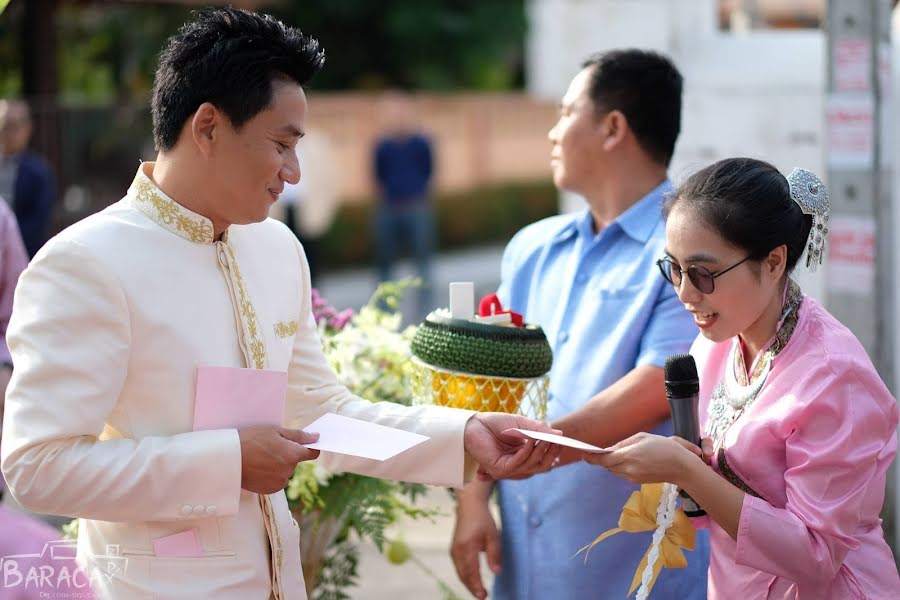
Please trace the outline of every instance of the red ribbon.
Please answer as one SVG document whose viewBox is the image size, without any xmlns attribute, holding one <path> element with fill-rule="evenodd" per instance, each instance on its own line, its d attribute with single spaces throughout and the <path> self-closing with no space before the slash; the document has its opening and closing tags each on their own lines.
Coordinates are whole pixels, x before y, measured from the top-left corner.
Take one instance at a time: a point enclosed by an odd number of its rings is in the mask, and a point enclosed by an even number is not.
<svg viewBox="0 0 900 600">
<path fill-rule="evenodd" d="M 478 310 L 479 316 L 483 317 L 501 314 L 509 314 L 514 325 L 518 327 L 522 327 L 524 323 L 523 315 L 508 309 L 503 309 L 502 305 L 496 294 L 492 293 L 485 296 L 480 301 Z"/>
</svg>

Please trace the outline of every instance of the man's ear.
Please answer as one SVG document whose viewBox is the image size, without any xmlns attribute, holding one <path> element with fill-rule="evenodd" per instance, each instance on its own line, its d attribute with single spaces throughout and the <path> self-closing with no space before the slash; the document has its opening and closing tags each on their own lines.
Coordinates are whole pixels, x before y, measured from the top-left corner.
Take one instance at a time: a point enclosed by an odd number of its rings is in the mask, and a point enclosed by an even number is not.
<svg viewBox="0 0 900 600">
<path fill-rule="evenodd" d="M 601 128 L 604 134 L 604 138 L 603 147 L 605 151 L 610 151 L 620 144 L 627 134 L 628 128 L 628 121 L 624 114 L 618 110 L 612 110 L 603 117 Z"/>
<path fill-rule="evenodd" d="M 199 106 L 190 121 L 190 127 L 191 137 L 194 143 L 200 152 L 204 157 L 208 157 L 212 151 L 212 147 L 221 131 L 223 115 L 213 104 L 206 102 Z"/>
</svg>

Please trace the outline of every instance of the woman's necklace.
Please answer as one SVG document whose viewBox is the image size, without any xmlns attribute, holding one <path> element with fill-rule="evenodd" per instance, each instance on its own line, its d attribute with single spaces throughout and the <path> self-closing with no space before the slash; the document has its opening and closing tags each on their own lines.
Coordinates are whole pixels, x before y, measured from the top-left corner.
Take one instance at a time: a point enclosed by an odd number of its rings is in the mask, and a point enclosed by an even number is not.
<svg viewBox="0 0 900 600">
<path fill-rule="evenodd" d="M 765 363 L 763 369 L 753 382 L 747 385 L 742 385 L 738 382 L 734 367 L 727 369 L 724 382 L 725 392 L 725 397 L 729 405 L 736 410 L 744 408 L 755 400 L 765 383 L 771 370 L 772 360 L 768 357 L 764 357 Z M 735 343 L 733 352 L 740 352 L 739 344 Z M 732 355 L 731 363 L 734 365 L 735 360 Z"/>
<path fill-rule="evenodd" d="M 747 375 L 740 341 L 735 339 L 726 368 L 724 380 L 714 388 L 708 411 L 707 435 L 713 438 L 715 451 L 722 447 L 726 432 L 754 402 L 761 392 L 769 376 L 775 358 L 787 344 L 797 323 L 799 308 L 802 298 L 799 288 L 793 281 L 789 280 L 785 295 L 784 308 L 778 328 L 772 341 L 757 361 L 751 374 Z M 739 381 L 739 374 L 745 381 Z"/>
</svg>

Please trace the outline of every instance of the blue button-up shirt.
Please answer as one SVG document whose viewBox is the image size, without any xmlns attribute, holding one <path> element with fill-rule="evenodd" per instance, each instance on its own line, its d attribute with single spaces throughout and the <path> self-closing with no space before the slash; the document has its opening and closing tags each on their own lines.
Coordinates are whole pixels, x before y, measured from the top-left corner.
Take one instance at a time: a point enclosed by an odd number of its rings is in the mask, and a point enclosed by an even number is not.
<svg viewBox="0 0 900 600">
<path fill-rule="evenodd" d="M 654 262 L 664 254 L 664 224 L 660 210 L 663 197 L 673 187 L 667 180 L 595 235 L 591 212 L 547 218 L 522 230 L 511 240 L 504 254 L 499 296 L 504 305 L 524 314 L 526 322 L 541 324 L 554 351 L 547 416 L 551 421 L 575 410 L 638 366 L 650 365 L 662 367 L 668 354 L 687 352 L 698 332 L 690 315 L 681 305 L 672 287 L 660 275 Z M 502 572 L 495 580 L 494 597 L 500 600 L 625 599 L 635 571 L 650 543 L 652 533 L 619 533 L 593 548 L 587 563 L 575 553 L 602 532 L 616 526 L 622 507 L 637 487 L 601 468 L 580 462 L 520 481 L 507 481 L 499 483 L 503 552 Z M 663 570 L 652 592 L 653 599 L 705 599 L 709 550 L 706 533 L 697 536 L 697 550 L 688 553 L 687 569 Z M 671 420 L 655 428 L 654 433 L 671 435 Z"/>
</svg>

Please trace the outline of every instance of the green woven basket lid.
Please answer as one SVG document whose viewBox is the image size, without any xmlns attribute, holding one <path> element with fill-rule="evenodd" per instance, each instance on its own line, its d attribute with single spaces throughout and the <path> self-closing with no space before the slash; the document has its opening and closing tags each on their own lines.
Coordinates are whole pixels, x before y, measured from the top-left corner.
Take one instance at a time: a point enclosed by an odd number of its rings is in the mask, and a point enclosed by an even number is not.
<svg viewBox="0 0 900 600">
<path fill-rule="evenodd" d="M 462 319 L 453 319 L 432 311 L 417 329 L 411 345 L 412 353 L 422 361 L 438 368 L 478 375 L 521 378 L 539 377 L 550 370 L 552 363 L 552 351 L 543 331 L 539 326 L 527 324 L 523 327 L 508 327 L 479 323 Z"/>
</svg>

